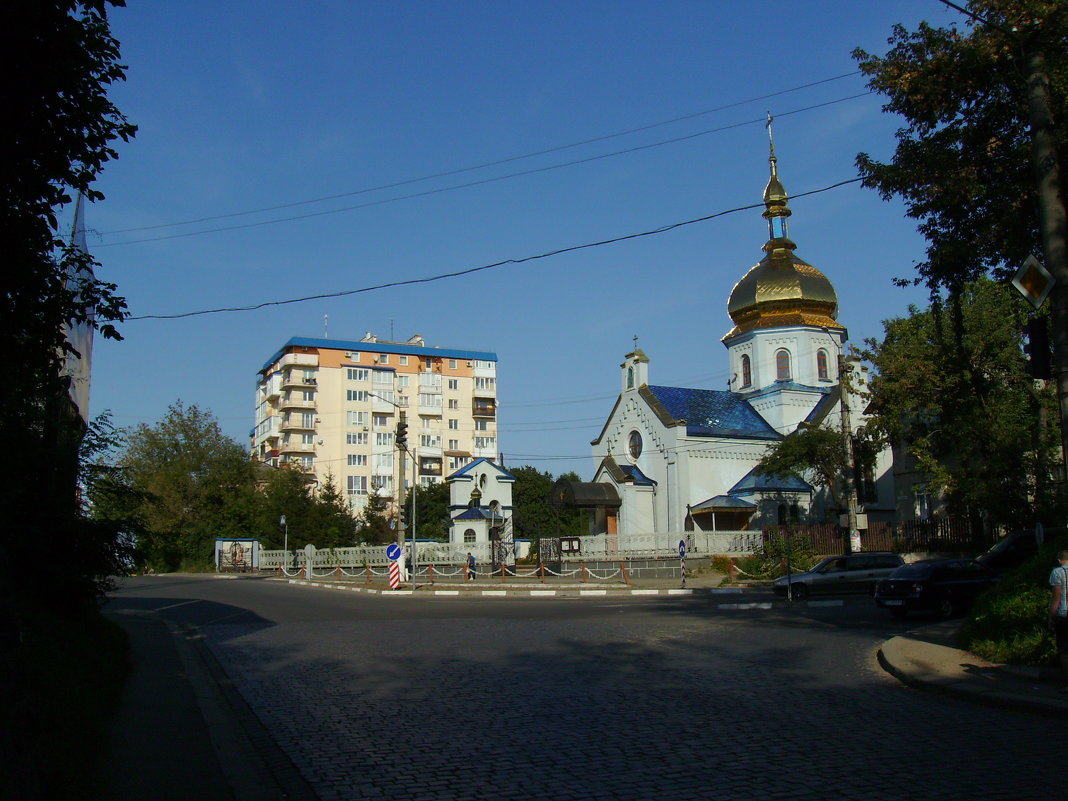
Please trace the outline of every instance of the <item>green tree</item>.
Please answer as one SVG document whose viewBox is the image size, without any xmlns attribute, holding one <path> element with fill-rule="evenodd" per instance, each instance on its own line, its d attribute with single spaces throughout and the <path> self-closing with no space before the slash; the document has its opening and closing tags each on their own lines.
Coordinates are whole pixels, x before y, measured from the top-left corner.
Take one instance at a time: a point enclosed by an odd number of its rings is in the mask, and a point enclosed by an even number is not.
<svg viewBox="0 0 1068 801">
<path fill-rule="evenodd" d="M 553 509 L 549 503 L 550 492 L 557 479 L 551 473 L 539 471 L 531 466 L 524 465 L 517 468 L 509 468 L 508 472 L 516 478 L 512 491 L 514 512 L 513 523 L 515 537 L 537 540 L 543 537 L 573 536 L 586 533 L 582 518 L 578 513 L 560 513 Z M 569 473 L 560 477 L 575 481 L 582 480 L 575 474 Z"/>
<path fill-rule="evenodd" d="M 1053 387 L 1038 390 L 1028 374 L 1021 346 L 1021 323 L 1025 314 L 1024 303 L 1009 287 L 985 279 L 964 285 L 946 304 L 936 303 L 924 311 L 913 308 L 908 317 L 885 321 L 883 341 L 868 340 L 864 355 L 877 369 L 870 386 L 874 418 L 870 426 L 889 441 L 903 445 L 917 461 L 918 468 L 929 475 L 932 487 L 944 494 L 951 514 L 978 512 L 994 523 L 1019 523 L 1034 519 L 1033 498 L 1042 509 L 1048 524 L 1055 521 L 1050 480 L 1051 458 L 1059 438 Z"/>
<path fill-rule="evenodd" d="M 883 109 L 904 117 L 892 162 L 882 164 L 863 152 L 856 160 L 866 186 L 877 189 L 884 198 L 900 196 L 928 242 L 927 259 L 916 265 L 920 277 L 913 280 L 956 291 L 965 283 L 989 272 L 1000 279 L 1012 274 L 1029 252 L 1042 253 L 1036 202 L 1036 184 L 1032 158 L 1031 119 L 1027 99 L 1031 69 L 1025 61 L 1029 53 L 1044 52 L 1050 80 L 1050 103 L 1055 123 L 1054 136 L 1061 150 L 1065 144 L 1068 95 L 1068 5 L 1061 0 L 970 0 L 967 10 L 991 24 L 979 24 L 974 18 L 962 17 L 964 27 L 936 28 L 922 22 L 915 32 L 896 25 L 888 42 L 890 49 L 882 58 L 859 49 L 853 52 L 871 87 L 889 98 Z"/>
<path fill-rule="evenodd" d="M 320 547 L 330 548 L 349 547 L 355 544 L 356 540 L 357 523 L 349 507 L 347 500 L 338 486 L 332 474 L 328 475 L 313 498 L 316 536 L 316 544 Z"/>
<path fill-rule="evenodd" d="M 111 142 L 131 137 L 135 130 L 107 99 L 108 85 L 125 77 L 116 42 L 110 35 L 104 2 L 49 2 L 45 0 L 17 0 L 6 5 L 0 51 L 5 64 L 4 106 L 7 119 L 0 132 L 4 158 L 0 168 L 0 236 L 6 265 L 0 277 L 0 336 L 19 356 L 19 367 L 0 385 L 0 431 L 19 458 L 5 461 L 0 470 L 0 491 L 7 518 L 0 557 L 8 566 L 41 563 L 44 550 L 60 553 L 81 525 L 75 490 L 82 425 L 71 410 L 63 368 L 69 347 L 63 326 L 79 323 L 95 324 L 105 336 L 118 337 L 112 323 L 123 318 L 125 305 L 112 286 L 84 275 L 79 285 L 68 286 L 67 278 L 92 265 L 94 260 L 62 240 L 59 229 L 59 211 L 80 191 L 93 200 L 103 196 L 91 187 L 106 161 L 116 156 Z M 32 576 L 13 568 L 4 571 L 1 618 L 14 624 L 13 599 L 42 596 L 83 604 L 94 602 L 102 587 L 75 564 L 56 564 L 47 576 Z"/>
<path fill-rule="evenodd" d="M 211 561 L 213 540 L 217 537 L 246 537 L 253 526 L 247 502 L 249 489 L 253 482 L 253 468 L 242 446 L 222 432 L 214 415 L 194 405 L 186 407 L 180 401 L 170 406 L 164 419 L 152 426 L 141 424 L 128 433 L 126 445 L 117 462 L 125 471 L 127 483 L 140 494 L 141 500 L 134 512 L 141 522 L 142 533 L 138 541 L 138 549 L 144 562 L 155 569 L 166 570 L 207 565 Z"/>
<path fill-rule="evenodd" d="M 418 538 L 446 541 L 450 524 L 449 501 L 449 485 L 443 481 L 426 486 L 420 486 L 415 489 L 416 509 L 416 526 Z M 408 503 L 412 501 L 409 496 Z"/>
<path fill-rule="evenodd" d="M 841 431 L 821 425 L 802 425 L 787 437 L 771 445 L 766 451 L 757 466 L 767 476 L 796 477 L 826 488 L 830 493 L 836 508 L 844 508 L 840 479 L 847 465 L 847 452 Z"/>
<path fill-rule="evenodd" d="M 396 541 L 397 532 L 393 525 L 394 521 L 393 516 L 388 499 L 379 494 L 378 490 L 373 488 L 368 497 L 367 504 L 360 515 L 356 536 L 358 541 L 369 544 L 386 544 Z"/>
</svg>

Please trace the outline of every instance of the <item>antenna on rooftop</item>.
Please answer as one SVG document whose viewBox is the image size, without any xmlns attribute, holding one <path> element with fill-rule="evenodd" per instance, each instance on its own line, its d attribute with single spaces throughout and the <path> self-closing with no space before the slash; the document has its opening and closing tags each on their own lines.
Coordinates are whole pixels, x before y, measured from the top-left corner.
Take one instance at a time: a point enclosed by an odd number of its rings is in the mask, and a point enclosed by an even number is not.
<svg viewBox="0 0 1068 801">
<path fill-rule="evenodd" d="M 328 329 L 328 321 L 329 315 L 324 313 L 324 338 L 329 338 Z"/>
</svg>

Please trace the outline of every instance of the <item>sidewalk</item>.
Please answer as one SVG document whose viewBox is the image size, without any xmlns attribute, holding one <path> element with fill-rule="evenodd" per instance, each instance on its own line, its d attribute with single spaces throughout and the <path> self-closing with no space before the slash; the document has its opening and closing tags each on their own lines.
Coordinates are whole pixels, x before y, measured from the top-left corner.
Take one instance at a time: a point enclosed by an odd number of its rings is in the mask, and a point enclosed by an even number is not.
<svg viewBox="0 0 1068 801">
<path fill-rule="evenodd" d="M 187 801 L 313 801 L 317 798 L 288 758 L 277 748 L 195 634 L 172 628 L 154 614 L 105 610 L 106 615 L 125 630 L 129 638 L 132 667 L 117 713 L 111 721 L 100 772 L 107 801 Z"/>
<path fill-rule="evenodd" d="M 888 640 L 879 651 L 879 663 L 890 673 L 907 685 L 924 690 L 937 692 L 996 707 L 1049 715 L 1063 718 L 1068 717 L 1068 694 L 1059 692 L 1068 684 L 1054 668 L 1029 668 L 990 663 L 970 653 L 956 648 L 956 637 L 962 621 L 956 620 L 931 625 Z"/>
</svg>

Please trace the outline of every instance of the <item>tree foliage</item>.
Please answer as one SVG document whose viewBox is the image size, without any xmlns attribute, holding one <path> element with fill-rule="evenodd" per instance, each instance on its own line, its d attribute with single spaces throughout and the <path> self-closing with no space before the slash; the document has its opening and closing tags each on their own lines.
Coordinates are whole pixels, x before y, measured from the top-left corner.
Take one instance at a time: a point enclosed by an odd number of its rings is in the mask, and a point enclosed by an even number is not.
<svg viewBox="0 0 1068 801">
<path fill-rule="evenodd" d="M 875 428 L 891 442 L 902 444 L 916 460 L 919 471 L 929 474 L 932 488 L 944 493 L 951 514 L 980 512 L 996 523 L 1018 523 L 1033 520 L 1032 498 L 1052 515 L 1049 475 L 1059 433 L 1053 388 L 1037 389 L 1029 375 L 1021 346 L 1025 303 L 1008 287 L 985 279 L 964 285 L 955 297 L 924 310 L 912 309 L 908 317 L 885 321 L 883 341 L 869 340 L 864 355 L 877 369 L 870 386 Z M 1039 420 L 1047 420 L 1044 431 Z"/>
<path fill-rule="evenodd" d="M 416 529 L 418 538 L 445 541 L 448 537 L 450 521 L 449 498 L 449 485 L 443 481 L 425 486 L 419 486 L 415 488 L 416 513 Z"/>
<path fill-rule="evenodd" d="M 1041 253 L 1027 104 L 1028 55 L 1043 51 L 1051 83 L 1051 103 L 1060 153 L 1065 145 L 1068 98 L 1068 5 L 1061 0 L 970 0 L 967 9 L 990 25 L 966 18 L 963 27 L 937 28 L 922 22 L 915 32 L 895 25 L 886 56 L 876 56 L 859 49 L 853 52 L 872 89 L 888 97 L 884 110 L 901 115 L 906 122 L 897 134 L 897 147 L 891 163 L 881 163 L 863 152 L 856 160 L 866 186 L 877 189 L 884 198 L 900 196 L 928 242 L 925 261 L 917 265 L 918 277 L 899 279 L 901 283 L 926 282 L 932 289 L 941 286 L 954 290 L 988 272 L 999 278 L 1011 274 L 1030 252 Z"/>
<path fill-rule="evenodd" d="M 835 506 L 841 508 L 843 504 L 838 480 L 847 466 L 847 453 L 841 432 L 822 425 L 803 425 L 787 437 L 771 445 L 765 452 L 758 464 L 758 469 L 767 475 L 785 477 L 794 477 L 811 482 L 828 489 L 832 496 Z"/>
<path fill-rule="evenodd" d="M 539 471 L 531 466 L 521 466 L 508 471 L 516 480 L 512 488 L 513 505 L 514 509 L 513 519 L 514 537 L 536 540 L 544 537 L 573 536 L 586 533 L 582 517 L 577 513 L 558 512 L 549 505 L 550 492 L 556 480 L 551 473 Z M 567 473 L 560 477 L 574 481 L 581 480 L 575 473 Z"/>
</svg>

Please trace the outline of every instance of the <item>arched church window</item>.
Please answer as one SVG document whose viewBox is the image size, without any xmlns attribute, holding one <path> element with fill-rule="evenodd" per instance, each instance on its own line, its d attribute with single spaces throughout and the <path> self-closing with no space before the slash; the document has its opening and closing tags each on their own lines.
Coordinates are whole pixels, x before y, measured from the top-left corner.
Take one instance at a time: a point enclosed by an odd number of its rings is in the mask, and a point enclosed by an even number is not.
<svg viewBox="0 0 1068 801">
<path fill-rule="evenodd" d="M 749 354 L 743 354 L 741 358 L 742 387 L 749 387 L 752 383 L 752 379 L 751 360 Z"/>
<path fill-rule="evenodd" d="M 633 367 L 628 367 L 627 374 L 627 385 L 628 389 L 629 389 L 634 387 L 634 372 Z"/>
<path fill-rule="evenodd" d="M 464 544 L 471 544 L 476 542 L 476 534 L 474 530 L 470 528 L 464 531 Z"/>
<path fill-rule="evenodd" d="M 777 380 L 786 380 L 791 378 L 791 359 L 789 351 L 781 349 L 775 354 L 776 364 L 776 376 Z"/>
<path fill-rule="evenodd" d="M 642 452 L 643 443 L 641 435 L 638 431 L 632 431 L 628 438 L 628 452 L 631 460 L 636 461 L 640 456 Z"/>
<path fill-rule="evenodd" d="M 829 378 L 828 359 L 826 350 L 821 349 L 817 351 L 817 367 L 818 379 L 823 380 L 828 380 Z"/>
</svg>

